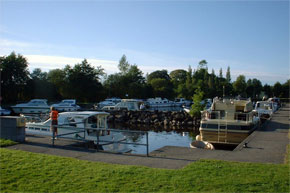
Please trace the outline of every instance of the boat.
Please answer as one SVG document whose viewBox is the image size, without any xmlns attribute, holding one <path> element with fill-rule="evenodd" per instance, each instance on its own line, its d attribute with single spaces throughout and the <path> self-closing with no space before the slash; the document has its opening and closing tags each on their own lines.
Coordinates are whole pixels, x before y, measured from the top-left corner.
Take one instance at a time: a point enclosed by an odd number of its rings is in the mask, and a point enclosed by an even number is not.
<svg viewBox="0 0 290 193">
<path fill-rule="evenodd" d="M 162 99 L 161 97 L 157 97 L 155 98 L 151 98 L 147 99 L 146 103 L 150 108 L 154 107 L 152 108 L 157 107 L 172 107 L 174 106 L 174 102 L 169 100 L 165 98 Z"/>
<path fill-rule="evenodd" d="M 79 107 L 76 103 L 76 100 L 74 99 L 64 99 L 66 100 L 62 100 L 60 103 L 56 104 L 53 104 L 52 107 L 54 107 L 57 111 L 61 112 L 70 111 L 76 111 L 80 109 L 80 105 Z"/>
<path fill-rule="evenodd" d="M 29 103 L 24 103 L 18 104 L 14 106 L 11 106 L 13 112 L 18 114 L 21 113 L 49 113 L 50 109 L 49 105 L 47 104 L 47 100 L 45 99 L 33 99 L 28 102 Z"/>
<path fill-rule="evenodd" d="M 114 106 L 118 103 L 122 101 L 120 100 L 122 99 L 114 97 L 112 98 L 108 98 L 103 101 L 99 102 L 98 104 L 93 107 L 96 109 L 101 109 L 106 106 Z"/>
<path fill-rule="evenodd" d="M 125 136 L 118 132 L 114 132 L 108 129 L 107 118 L 110 114 L 106 112 L 86 111 L 78 111 L 76 112 L 65 112 L 59 113 L 57 126 L 58 130 L 57 138 L 65 138 L 79 140 L 93 141 L 95 145 L 101 146 L 104 150 L 109 151 L 126 152 L 130 151 L 125 144 L 115 143 L 126 140 Z M 25 132 L 29 134 L 40 135 L 52 136 L 52 132 L 50 130 L 51 122 L 50 118 L 46 120 L 41 122 L 26 122 Z"/>
<path fill-rule="evenodd" d="M 273 102 L 271 101 L 257 101 L 255 105 L 254 113 L 255 112 L 257 113 L 259 118 L 263 120 L 268 119 L 269 119 L 273 116 L 272 115 L 275 111 L 275 107 Z"/>
<path fill-rule="evenodd" d="M 212 107 L 201 112 L 202 116 L 199 130 L 200 134 L 201 141 L 206 141 L 213 144 L 222 144 L 237 145 L 240 143 L 258 127 L 259 123 L 259 119 L 253 111 L 252 101 L 248 100 L 222 99 L 215 98 L 213 102 Z"/>
<path fill-rule="evenodd" d="M 11 113 L 11 111 L 7 109 L 3 109 L 0 105 L 0 113 L 1 117 L 3 114 L 4 116 L 12 114 Z"/>
<path fill-rule="evenodd" d="M 185 98 L 176 98 L 174 101 L 174 105 L 177 106 L 181 106 L 179 107 L 186 106 L 187 107 L 191 105 L 192 103 L 192 101 L 184 99 Z"/>
<path fill-rule="evenodd" d="M 140 108 L 143 103 L 143 101 L 142 100 L 134 99 L 122 99 L 120 103 L 118 103 L 114 106 L 105 106 L 101 109 L 104 110 L 121 110 L 134 111 L 141 110 Z"/>
</svg>

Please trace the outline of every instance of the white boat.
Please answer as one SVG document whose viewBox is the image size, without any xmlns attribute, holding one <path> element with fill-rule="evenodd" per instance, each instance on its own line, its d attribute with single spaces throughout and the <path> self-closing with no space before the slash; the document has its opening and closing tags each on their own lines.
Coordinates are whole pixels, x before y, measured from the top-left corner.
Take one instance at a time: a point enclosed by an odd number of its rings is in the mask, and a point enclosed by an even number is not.
<svg viewBox="0 0 290 193">
<path fill-rule="evenodd" d="M 60 103 L 56 104 L 53 104 L 52 107 L 55 107 L 56 110 L 61 112 L 72 111 L 76 111 L 80 109 L 80 105 L 79 107 L 76 103 L 76 100 L 74 99 L 64 99 L 66 100 L 62 100 Z"/>
<path fill-rule="evenodd" d="M 140 107 L 143 102 L 143 101 L 135 99 L 122 99 L 122 101 L 113 106 L 106 106 L 101 109 L 104 110 L 122 110 L 135 111 L 140 110 Z"/>
<path fill-rule="evenodd" d="M 105 99 L 105 100 L 100 102 L 96 105 L 95 106 L 94 108 L 96 109 L 100 108 L 98 109 L 101 109 L 106 106 L 114 106 L 118 103 L 122 101 L 121 100 L 120 98 L 107 98 L 109 99 Z"/>
<path fill-rule="evenodd" d="M 57 137 L 62 138 L 77 139 L 83 140 L 92 141 L 96 144 L 100 145 L 103 149 L 107 151 L 128 152 L 129 150 L 126 145 L 117 143 L 118 142 L 126 140 L 125 136 L 119 132 L 115 132 L 108 130 L 107 118 L 110 113 L 104 112 L 85 111 L 81 112 L 65 112 L 59 113 L 57 130 L 58 132 Z M 25 132 L 29 134 L 52 136 L 52 132 L 50 130 L 51 122 L 50 118 L 43 122 L 27 122 Z"/>
<path fill-rule="evenodd" d="M 272 115 L 275 111 L 275 107 L 273 102 L 271 101 L 257 101 L 255 107 L 254 111 L 257 113 L 259 118 L 264 119 L 269 119 L 273 116 Z"/>
<path fill-rule="evenodd" d="M 191 105 L 192 103 L 192 101 L 184 99 L 185 98 L 176 98 L 174 101 L 175 106 L 186 106 L 187 107 Z"/>
<path fill-rule="evenodd" d="M 11 113 L 11 111 L 6 109 L 3 109 L 0 105 L 0 115 L 5 115 L 3 116 L 8 115 L 12 114 Z"/>
<path fill-rule="evenodd" d="M 161 97 L 157 97 L 155 98 L 151 98 L 147 99 L 147 102 L 146 102 L 149 107 L 170 107 L 174 106 L 174 102 L 169 100 L 165 98 L 162 99 Z"/>
<path fill-rule="evenodd" d="M 230 144 L 234 144 L 236 145 L 240 143 L 252 132 L 258 127 L 259 123 L 259 119 L 252 110 L 253 110 L 252 102 L 248 100 L 219 99 L 215 99 L 210 109 L 202 111 L 202 117 L 199 130 L 200 132 L 201 141 L 206 141 L 213 144 L 217 143 Z"/>
<path fill-rule="evenodd" d="M 12 110 L 13 108 L 14 113 L 25 113 L 23 114 L 32 113 L 49 113 L 50 109 L 50 108 L 47 103 L 47 100 L 45 99 L 34 99 L 26 103 L 18 104 L 14 106 L 11 106 Z"/>
</svg>

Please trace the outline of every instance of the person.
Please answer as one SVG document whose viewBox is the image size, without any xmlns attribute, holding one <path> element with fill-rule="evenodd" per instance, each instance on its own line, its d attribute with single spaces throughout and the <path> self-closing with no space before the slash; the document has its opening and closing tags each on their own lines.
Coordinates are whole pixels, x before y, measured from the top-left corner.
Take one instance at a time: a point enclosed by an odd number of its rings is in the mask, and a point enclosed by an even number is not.
<svg viewBox="0 0 290 193">
<path fill-rule="evenodd" d="M 56 127 L 58 124 L 58 119 L 57 121 L 58 117 L 58 111 L 54 108 L 56 107 L 51 107 L 50 117 L 51 119 L 51 130 L 53 133 L 55 137 L 57 134 L 57 127 Z M 55 138 L 56 140 L 56 137 Z"/>
</svg>

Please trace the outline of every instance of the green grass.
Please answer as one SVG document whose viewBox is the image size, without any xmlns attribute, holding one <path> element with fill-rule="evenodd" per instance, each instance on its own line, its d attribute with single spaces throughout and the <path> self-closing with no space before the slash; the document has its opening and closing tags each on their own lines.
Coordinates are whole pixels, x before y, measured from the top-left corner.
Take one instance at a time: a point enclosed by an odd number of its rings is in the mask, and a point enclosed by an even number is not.
<svg viewBox="0 0 290 193">
<path fill-rule="evenodd" d="M 244 163 L 220 161 L 212 161 L 204 160 L 195 162 L 180 170 L 156 169 L 146 167 L 108 164 L 97 162 L 92 162 L 43 154 L 40 154 L 8 149 L 0 148 L 1 158 L 1 177 L 0 192 L 196 192 L 200 191 L 205 192 L 289 192 L 289 164 L 266 164 Z"/>
<path fill-rule="evenodd" d="M 18 143 L 10 140 L 0 138 L 0 147 L 4 147 L 14 145 Z"/>
</svg>

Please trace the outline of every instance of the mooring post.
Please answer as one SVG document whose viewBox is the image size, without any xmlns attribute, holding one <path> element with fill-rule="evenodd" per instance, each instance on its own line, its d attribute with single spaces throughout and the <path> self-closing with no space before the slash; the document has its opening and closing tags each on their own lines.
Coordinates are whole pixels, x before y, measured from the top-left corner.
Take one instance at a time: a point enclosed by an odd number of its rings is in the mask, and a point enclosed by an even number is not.
<svg viewBox="0 0 290 193">
<path fill-rule="evenodd" d="M 146 132 L 146 146 L 147 154 L 147 158 L 149 155 L 149 145 L 148 132 Z"/>
</svg>

